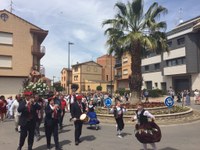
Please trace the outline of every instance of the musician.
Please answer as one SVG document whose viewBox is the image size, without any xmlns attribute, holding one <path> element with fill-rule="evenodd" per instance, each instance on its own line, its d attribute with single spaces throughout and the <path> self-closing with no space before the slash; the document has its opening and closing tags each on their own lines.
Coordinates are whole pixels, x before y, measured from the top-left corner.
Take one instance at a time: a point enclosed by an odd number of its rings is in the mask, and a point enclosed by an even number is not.
<svg viewBox="0 0 200 150">
<path fill-rule="evenodd" d="M 57 91 L 53 97 L 54 99 L 54 104 L 56 104 L 60 107 L 57 108 L 60 109 L 61 109 L 61 104 L 60 93 L 58 92 Z M 61 124 L 61 110 L 59 110 L 58 113 L 58 117 L 59 125 L 62 125 Z M 63 128 L 60 126 L 60 130 L 61 129 Z"/>
<path fill-rule="evenodd" d="M 154 123 L 155 117 L 148 111 L 143 108 L 143 104 L 142 103 L 138 103 L 137 106 L 136 115 L 134 116 L 132 121 L 137 120 L 136 129 L 136 133 L 135 135 L 137 138 L 143 145 L 144 150 L 147 150 L 147 144 L 150 144 L 152 146 L 153 150 L 157 150 L 157 148 L 155 142 L 156 142 L 160 141 L 161 135 L 160 128 Z M 151 118 L 152 120 L 152 122 L 150 122 L 149 123 L 148 118 Z"/>
<path fill-rule="evenodd" d="M 41 108 L 31 96 L 32 96 L 32 92 L 24 92 L 24 95 L 25 99 L 20 101 L 19 103 L 18 112 L 21 113 L 20 120 L 19 118 L 19 123 L 21 130 L 20 135 L 19 146 L 17 150 L 21 150 L 24 144 L 26 138 L 28 133 L 28 150 L 32 150 L 32 148 L 34 140 L 34 134 L 36 123 L 37 113 L 35 112 Z"/>
<path fill-rule="evenodd" d="M 76 96 L 74 100 L 75 100 L 73 104 L 71 106 L 71 115 L 72 119 L 74 122 L 75 132 L 74 137 L 75 135 L 75 145 L 78 145 L 81 141 L 80 142 L 80 138 L 82 131 L 82 126 L 83 122 L 80 120 L 80 116 L 85 112 L 85 107 L 83 103 L 81 102 L 82 100 L 82 96 Z"/>
<path fill-rule="evenodd" d="M 115 107 L 114 105 L 111 110 L 111 113 L 113 113 L 116 121 L 117 126 L 116 124 L 117 130 L 117 135 L 119 138 L 123 138 L 122 137 L 121 133 L 124 128 L 123 114 L 126 112 L 126 108 L 121 106 L 121 105 L 120 101 L 115 102 L 117 103 Z"/>
<path fill-rule="evenodd" d="M 69 98 L 69 108 L 71 114 L 71 109 L 72 105 L 76 100 L 76 92 L 78 89 L 78 85 L 77 84 L 73 84 L 72 83 L 71 88 L 72 93 L 70 94 L 68 98 Z"/>
<path fill-rule="evenodd" d="M 53 133 L 55 145 L 56 146 L 56 150 L 60 150 L 61 148 L 59 146 L 58 128 L 59 121 L 58 114 L 59 114 L 61 110 L 60 111 L 59 106 L 60 105 L 56 104 L 55 105 L 54 98 L 52 97 L 47 100 L 49 101 L 46 107 L 45 108 L 45 115 L 46 113 L 45 120 L 45 124 L 44 122 L 45 130 L 45 134 L 47 142 L 47 149 L 50 149 L 51 147 L 51 136 Z"/>
</svg>

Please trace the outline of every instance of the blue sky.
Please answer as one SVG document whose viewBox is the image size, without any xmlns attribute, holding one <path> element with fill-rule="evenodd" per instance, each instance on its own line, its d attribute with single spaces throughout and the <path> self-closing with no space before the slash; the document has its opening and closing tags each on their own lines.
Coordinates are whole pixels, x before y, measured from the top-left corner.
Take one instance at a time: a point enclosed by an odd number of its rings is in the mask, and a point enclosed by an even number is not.
<svg viewBox="0 0 200 150">
<path fill-rule="evenodd" d="M 78 62 L 79 63 L 92 60 L 96 61 L 96 58 L 107 53 L 107 48 L 105 45 L 106 40 L 106 36 L 104 36 L 104 32 L 105 28 L 102 28 L 102 24 L 103 20 L 107 19 L 112 18 L 116 12 L 114 8 L 114 4 L 119 1 L 123 2 L 127 2 L 127 0 L 13 0 L 13 13 L 34 24 L 45 30 L 49 31 L 48 35 L 42 44 L 46 47 L 46 55 L 42 58 L 41 63 L 45 68 L 46 72 L 46 76 L 52 79 L 54 75 L 56 77 L 55 81 L 60 79 L 60 72 L 63 67 L 68 67 L 68 41 L 72 42 L 75 44 L 70 46 L 71 52 L 71 59 L 70 64 L 72 65 Z M 180 18 L 184 21 L 195 17 L 200 15 L 200 7 L 199 0 L 156 0 L 160 4 L 168 9 L 168 14 L 164 16 L 161 16 L 161 19 L 166 21 L 168 26 L 167 31 L 173 29 L 179 22 Z M 10 10 L 10 0 L 0 0 L 0 10 L 5 9 Z M 144 0 L 145 8 L 148 8 L 155 0 Z"/>
</svg>

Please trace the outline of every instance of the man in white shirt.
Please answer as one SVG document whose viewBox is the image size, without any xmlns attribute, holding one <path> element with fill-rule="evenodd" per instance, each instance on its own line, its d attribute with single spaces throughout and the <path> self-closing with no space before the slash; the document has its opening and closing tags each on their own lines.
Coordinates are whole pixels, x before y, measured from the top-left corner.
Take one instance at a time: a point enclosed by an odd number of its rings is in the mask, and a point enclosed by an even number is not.
<svg viewBox="0 0 200 150">
<path fill-rule="evenodd" d="M 10 108 L 10 112 L 9 110 L 10 114 L 10 116 L 14 116 L 15 125 L 15 129 L 16 131 L 20 131 L 19 120 L 20 114 L 17 109 L 18 109 L 19 105 L 19 101 L 21 100 L 21 95 L 19 94 L 17 95 L 16 95 L 15 99 L 12 104 Z"/>
</svg>

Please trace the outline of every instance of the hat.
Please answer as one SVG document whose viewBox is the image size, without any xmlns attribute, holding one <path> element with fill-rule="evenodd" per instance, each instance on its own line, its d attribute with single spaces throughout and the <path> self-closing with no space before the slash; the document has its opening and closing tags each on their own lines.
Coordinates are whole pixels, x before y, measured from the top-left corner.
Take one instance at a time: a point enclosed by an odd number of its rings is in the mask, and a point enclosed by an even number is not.
<svg viewBox="0 0 200 150">
<path fill-rule="evenodd" d="M 29 96 L 33 94 L 32 92 L 28 91 L 24 92 L 25 97 L 26 96 Z"/>
<path fill-rule="evenodd" d="M 79 96 L 76 96 L 77 101 L 78 100 L 82 100 L 83 97 L 81 95 L 77 95 Z"/>
</svg>

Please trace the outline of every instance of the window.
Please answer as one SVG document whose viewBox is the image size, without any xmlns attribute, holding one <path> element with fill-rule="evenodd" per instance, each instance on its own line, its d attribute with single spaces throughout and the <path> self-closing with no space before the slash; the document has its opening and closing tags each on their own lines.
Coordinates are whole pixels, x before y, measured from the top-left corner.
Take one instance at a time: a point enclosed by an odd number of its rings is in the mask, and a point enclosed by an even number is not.
<svg viewBox="0 0 200 150">
<path fill-rule="evenodd" d="M 75 67 L 74 70 L 76 72 L 78 72 L 78 67 Z"/>
<path fill-rule="evenodd" d="M 168 47 L 172 47 L 172 41 L 168 41 L 167 43 Z"/>
<path fill-rule="evenodd" d="M 12 45 L 13 43 L 13 34 L 11 33 L 0 32 L 0 44 L 5 44 Z"/>
<path fill-rule="evenodd" d="M 97 72 L 97 67 L 94 67 L 94 72 Z"/>
<path fill-rule="evenodd" d="M 155 69 L 155 70 L 159 70 L 160 68 L 160 63 L 158 63 L 154 65 Z"/>
<path fill-rule="evenodd" d="M 87 67 L 87 71 L 90 71 L 90 67 L 88 65 Z"/>
<path fill-rule="evenodd" d="M 158 83 L 157 82 L 153 83 L 155 84 L 155 88 L 158 88 Z"/>
<path fill-rule="evenodd" d="M 185 57 L 180 57 L 182 58 L 178 58 L 169 60 L 166 61 L 166 64 L 168 67 L 173 66 L 181 65 L 185 64 Z"/>
<path fill-rule="evenodd" d="M 128 73 L 128 69 L 124 69 L 123 71 L 123 75 L 127 75 Z"/>
<path fill-rule="evenodd" d="M 177 44 L 180 45 L 185 44 L 185 38 L 183 37 L 178 39 L 177 40 Z"/>
<path fill-rule="evenodd" d="M 77 75 L 75 76 L 74 77 L 74 81 L 78 81 L 78 75 Z"/>
<path fill-rule="evenodd" d="M 126 57 L 123 58 L 123 63 L 127 63 L 128 62 L 128 58 Z"/>
<path fill-rule="evenodd" d="M 10 56 L 6 56 L 0 55 L 0 67 L 3 68 L 12 68 L 12 57 Z"/>
<path fill-rule="evenodd" d="M 149 71 L 149 65 L 145 66 L 144 67 L 145 71 Z"/>
</svg>

